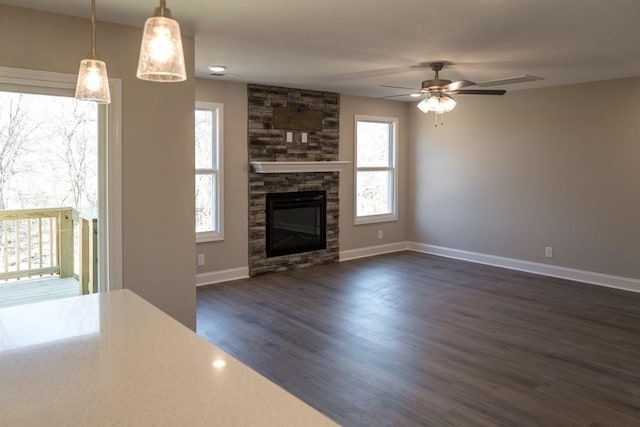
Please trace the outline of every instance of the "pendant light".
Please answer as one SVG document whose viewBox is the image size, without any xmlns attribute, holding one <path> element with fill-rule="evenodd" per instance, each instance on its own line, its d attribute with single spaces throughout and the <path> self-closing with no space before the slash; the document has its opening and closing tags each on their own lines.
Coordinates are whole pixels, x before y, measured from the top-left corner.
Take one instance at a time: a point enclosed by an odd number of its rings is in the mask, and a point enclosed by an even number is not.
<svg viewBox="0 0 640 427">
<path fill-rule="evenodd" d="M 92 46 L 88 58 L 81 61 L 78 74 L 75 96 L 77 100 L 93 101 L 100 104 L 108 104 L 111 102 L 106 64 L 97 58 L 96 51 L 96 35 L 95 12 L 95 0 L 92 0 L 91 5 Z"/>
<path fill-rule="evenodd" d="M 143 80 L 159 82 L 178 82 L 186 80 L 186 73 L 180 28 L 178 22 L 171 17 L 170 11 L 166 6 L 166 0 L 161 0 L 159 7 L 155 9 L 154 15 L 146 20 L 143 33 L 137 72 L 137 77 Z"/>
</svg>

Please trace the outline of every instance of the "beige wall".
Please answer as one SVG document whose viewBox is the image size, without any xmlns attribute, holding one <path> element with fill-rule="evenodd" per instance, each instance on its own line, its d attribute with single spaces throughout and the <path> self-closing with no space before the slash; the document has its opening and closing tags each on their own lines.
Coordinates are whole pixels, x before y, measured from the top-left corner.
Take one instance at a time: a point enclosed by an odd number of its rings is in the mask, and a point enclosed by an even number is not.
<svg viewBox="0 0 640 427">
<path fill-rule="evenodd" d="M 410 111 L 412 152 L 410 221 L 413 225 L 409 237 L 417 242 L 640 279 L 640 228 L 637 223 L 640 212 L 640 78 L 543 89 L 509 92 L 503 97 L 459 97 L 458 107 L 446 117 L 445 126 L 435 128 L 432 114 L 424 115 L 413 105 Z M 553 246 L 554 258 L 544 258 L 544 246 Z"/>
<path fill-rule="evenodd" d="M 197 268 L 197 273 L 203 273 L 244 267 L 248 267 L 248 168 L 247 129 L 248 118 L 247 95 L 247 85 L 243 84 L 201 79 L 196 79 L 196 101 L 216 102 L 224 104 L 223 140 L 224 144 L 224 241 L 201 243 L 197 245 L 197 254 L 205 254 L 205 265 Z"/>
<path fill-rule="evenodd" d="M 141 29 L 99 22 L 97 31 L 98 53 L 107 64 L 110 77 L 122 79 L 122 168 L 123 284 L 189 327 L 195 327 L 195 281 L 193 145 L 193 108 L 195 100 L 194 57 L 194 45 L 192 37 L 184 37 L 184 48 L 190 79 L 185 83 L 163 84 L 144 82 L 135 78 Z M 77 73 L 80 60 L 86 56 L 90 46 L 90 26 L 88 20 L 34 11 L 28 9 L 0 6 L 0 38 L 4 41 L 0 50 L 0 66 L 69 73 Z"/>
<path fill-rule="evenodd" d="M 405 241 L 407 237 L 408 226 L 407 221 L 408 184 L 409 142 L 409 108 L 411 104 L 386 100 L 341 95 L 340 114 L 340 160 L 354 161 L 354 125 L 355 115 L 363 115 L 382 116 L 398 118 L 398 221 L 370 224 L 354 225 L 354 170 L 353 165 L 341 174 L 340 183 L 340 251 L 348 250 Z M 377 230 L 382 230 L 384 237 L 381 241 L 377 239 Z"/>
</svg>

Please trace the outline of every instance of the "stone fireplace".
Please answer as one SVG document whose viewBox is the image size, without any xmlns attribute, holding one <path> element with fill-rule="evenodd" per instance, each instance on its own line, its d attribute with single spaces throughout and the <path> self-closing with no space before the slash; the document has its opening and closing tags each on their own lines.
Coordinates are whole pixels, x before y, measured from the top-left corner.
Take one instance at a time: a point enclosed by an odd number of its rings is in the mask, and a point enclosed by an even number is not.
<svg viewBox="0 0 640 427">
<path fill-rule="evenodd" d="M 306 266 L 339 261 L 339 172 L 310 167 L 301 172 L 294 168 L 289 171 L 270 172 L 251 167 L 249 173 L 249 268 L 251 276 L 269 272 L 282 271 Z M 248 145 L 250 162 L 293 162 L 297 165 L 307 162 L 337 162 L 339 143 L 339 94 L 298 89 L 257 85 L 248 85 Z M 267 250 L 267 194 L 271 198 L 286 197 L 278 195 L 294 192 L 321 192 L 324 196 L 324 249 L 317 245 L 305 252 L 291 253 Z M 307 227 L 315 227 L 315 222 L 308 218 L 306 223 L 288 228 L 301 230 Z M 276 109 L 292 112 L 294 118 L 273 116 Z M 301 120 L 296 120 L 295 114 L 300 116 Z"/>
</svg>

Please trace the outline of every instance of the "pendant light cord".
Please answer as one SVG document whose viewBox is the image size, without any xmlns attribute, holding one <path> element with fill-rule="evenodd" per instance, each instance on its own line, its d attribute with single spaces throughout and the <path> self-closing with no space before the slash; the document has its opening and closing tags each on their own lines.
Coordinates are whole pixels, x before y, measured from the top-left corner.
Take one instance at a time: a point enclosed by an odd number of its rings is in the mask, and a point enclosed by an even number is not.
<svg viewBox="0 0 640 427">
<path fill-rule="evenodd" d="M 91 58 L 93 59 L 97 59 L 96 52 L 96 33 L 95 12 L 95 0 L 92 0 L 91 20 L 92 30 L 92 37 Z"/>
</svg>

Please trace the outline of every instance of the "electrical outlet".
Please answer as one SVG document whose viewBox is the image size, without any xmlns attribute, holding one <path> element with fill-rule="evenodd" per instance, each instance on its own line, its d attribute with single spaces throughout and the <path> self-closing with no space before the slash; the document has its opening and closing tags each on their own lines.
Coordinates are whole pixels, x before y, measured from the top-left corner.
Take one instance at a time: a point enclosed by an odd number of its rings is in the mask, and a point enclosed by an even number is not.
<svg viewBox="0 0 640 427">
<path fill-rule="evenodd" d="M 290 143 L 293 142 L 293 132 L 286 132 L 286 142 Z"/>
<path fill-rule="evenodd" d="M 382 230 L 378 230 L 377 234 L 377 238 L 380 240 L 384 239 L 383 238 L 383 232 Z"/>
<path fill-rule="evenodd" d="M 545 257 L 550 258 L 554 257 L 553 256 L 553 248 L 551 247 L 545 247 Z"/>
<path fill-rule="evenodd" d="M 306 132 L 302 132 L 301 135 L 301 142 L 303 143 L 307 143 L 308 141 L 307 134 Z"/>
<path fill-rule="evenodd" d="M 198 254 L 197 257 L 197 266 L 204 266 L 205 264 L 205 254 Z"/>
</svg>

